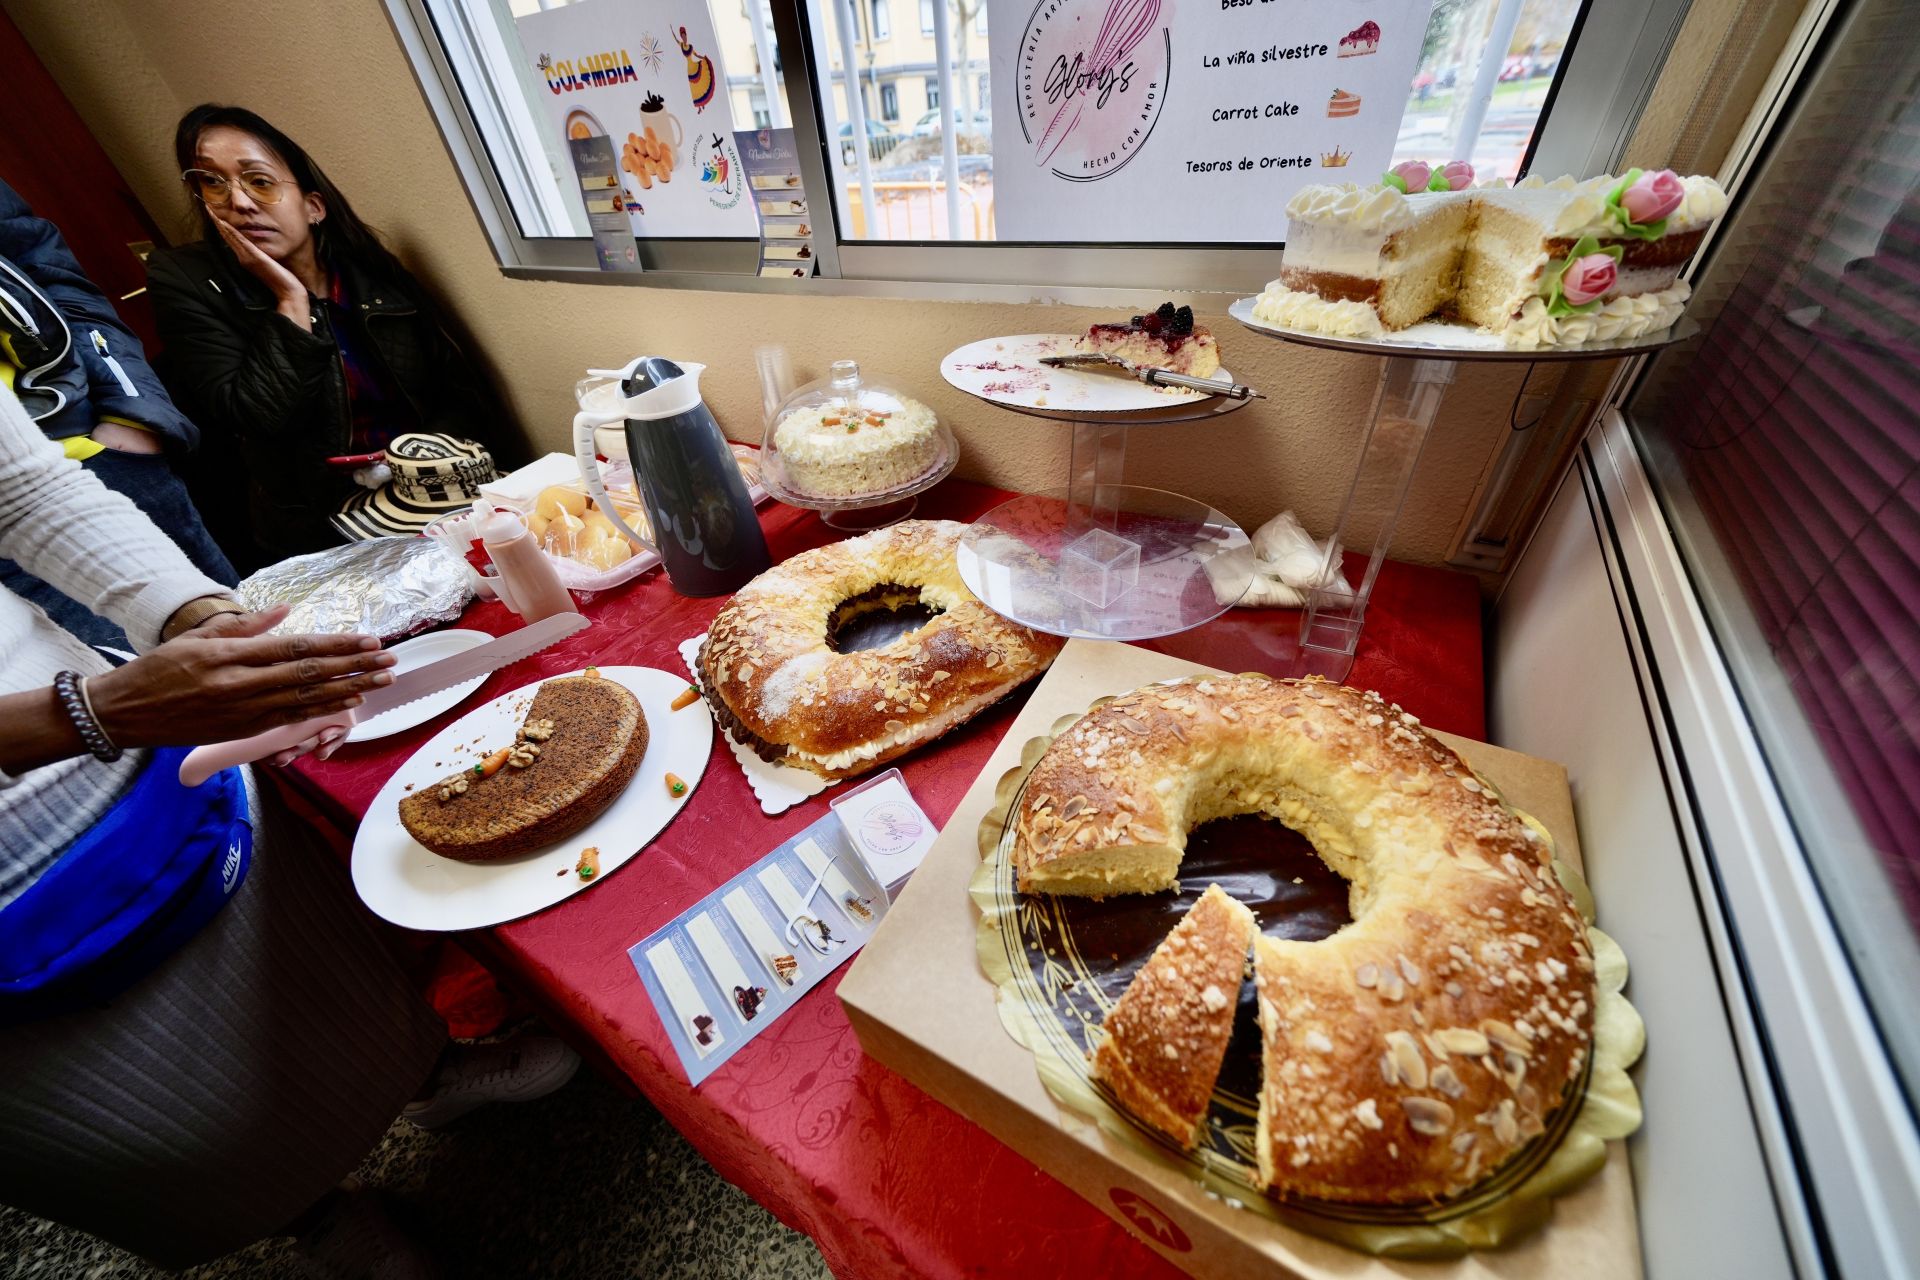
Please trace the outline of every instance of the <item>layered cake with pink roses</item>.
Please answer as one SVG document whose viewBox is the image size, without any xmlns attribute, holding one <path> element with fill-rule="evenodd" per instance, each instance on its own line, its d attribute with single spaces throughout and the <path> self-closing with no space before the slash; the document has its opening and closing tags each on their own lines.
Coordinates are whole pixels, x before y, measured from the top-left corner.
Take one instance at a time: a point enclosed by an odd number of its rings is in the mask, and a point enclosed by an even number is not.
<svg viewBox="0 0 1920 1280">
<path fill-rule="evenodd" d="M 1458 160 L 1437 170 L 1416 162 L 1399 166 L 1374 186 L 1318 185 L 1302 189 L 1288 204 L 1289 227 L 1281 274 L 1255 303 L 1255 318 L 1286 327 L 1364 338 L 1400 330 L 1432 318 L 1458 319 L 1500 335 L 1509 347 L 1532 348 L 1634 338 L 1668 328 L 1678 317 L 1690 291 L 1677 277 L 1728 204 L 1725 194 L 1711 178 L 1632 170 L 1623 175 L 1474 186 L 1472 167 Z"/>
</svg>

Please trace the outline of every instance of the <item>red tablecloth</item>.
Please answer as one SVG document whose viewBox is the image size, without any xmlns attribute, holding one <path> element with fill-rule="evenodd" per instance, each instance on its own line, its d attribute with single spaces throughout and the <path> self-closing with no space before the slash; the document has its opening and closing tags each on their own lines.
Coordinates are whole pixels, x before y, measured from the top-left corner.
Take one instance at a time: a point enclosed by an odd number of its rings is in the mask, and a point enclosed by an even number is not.
<svg viewBox="0 0 1920 1280">
<path fill-rule="evenodd" d="M 764 816 L 728 749 L 717 740 L 707 773 L 684 810 L 640 857 L 590 890 L 529 919 L 461 936 L 461 942 L 541 1007 L 554 1026 L 593 1058 L 628 1077 L 718 1170 L 791 1226 L 814 1238 L 836 1276 L 1171 1275 L 1171 1267 L 1107 1217 L 975 1125 L 863 1055 L 836 998 L 834 974 L 694 1091 L 689 1086 L 626 953 L 628 947 L 824 813 L 829 791 L 776 817 Z M 1381 570 L 1351 683 L 1377 689 L 1436 728 L 1483 737 L 1481 630 L 1476 584 L 1461 575 L 1388 563 Z M 681 674 L 678 644 L 705 629 L 722 602 L 679 597 L 657 574 L 585 606 L 595 625 L 582 635 L 495 675 L 467 706 L 588 662 L 648 665 Z M 304 807 L 350 832 L 392 770 L 446 723 L 445 719 L 282 772 Z M 1013 719 L 1017 697 L 901 763 L 909 786 L 932 819 L 945 822 Z M 1274 656 L 1298 621 L 1293 612 L 1243 610 L 1150 647 L 1234 671 L 1278 669 Z M 762 514 L 776 562 L 837 536 L 807 512 L 775 507 Z M 920 516 L 971 520 L 1007 495 L 981 486 L 951 481 L 923 497 Z M 495 603 L 472 608 L 460 625 L 503 634 L 517 621 Z"/>
</svg>

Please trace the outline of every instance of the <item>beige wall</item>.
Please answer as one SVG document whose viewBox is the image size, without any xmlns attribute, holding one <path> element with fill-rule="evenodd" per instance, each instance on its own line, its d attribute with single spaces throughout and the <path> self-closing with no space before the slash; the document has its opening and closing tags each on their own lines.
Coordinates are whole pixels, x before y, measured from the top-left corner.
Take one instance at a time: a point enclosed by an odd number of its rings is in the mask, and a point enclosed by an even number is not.
<svg viewBox="0 0 1920 1280">
<path fill-rule="evenodd" d="M 802 378 L 818 377 L 832 359 L 852 357 L 926 399 L 954 427 L 963 447 L 959 475 L 1024 490 L 1063 483 L 1068 427 L 996 411 L 946 388 L 936 369 L 938 358 L 962 342 L 993 334 L 1077 330 L 1101 316 L 1071 308 L 765 296 L 513 281 L 502 277 L 380 4 L 367 0 L 2 0 L 7 9 L 162 227 L 184 229 L 188 217 L 171 157 L 171 127 L 185 107 L 207 98 L 238 102 L 260 111 L 307 147 L 402 256 L 456 308 L 491 360 L 515 416 L 539 449 L 566 448 L 572 385 L 584 370 L 648 351 L 708 363 L 707 397 L 731 436 L 757 442 L 762 428 L 751 348 L 772 338 L 788 344 Z M 1249 526 L 1289 506 L 1317 533 L 1331 525 L 1349 483 L 1377 373 L 1371 360 L 1289 346 L 1249 334 L 1220 312 L 1204 317 L 1220 336 L 1228 367 L 1272 397 L 1217 423 L 1145 429 L 1132 434 L 1128 479 L 1199 496 Z M 1505 426 L 1525 365 L 1465 366 L 1428 449 L 1394 547 L 1399 558 L 1440 563 Z M 918 22 L 901 2 L 895 22 Z"/>
</svg>

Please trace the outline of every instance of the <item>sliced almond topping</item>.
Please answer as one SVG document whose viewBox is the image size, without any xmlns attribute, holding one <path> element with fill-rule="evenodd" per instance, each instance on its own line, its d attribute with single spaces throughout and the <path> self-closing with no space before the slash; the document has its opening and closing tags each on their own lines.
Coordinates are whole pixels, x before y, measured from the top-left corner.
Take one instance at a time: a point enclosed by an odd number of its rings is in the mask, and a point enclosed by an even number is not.
<svg viewBox="0 0 1920 1280">
<path fill-rule="evenodd" d="M 1400 973 L 1408 984 L 1417 986 L 1423 981 L 1423 973 L 1419 966 L 1403 955 L 1400 955 L 1397 962 Z"/>
<path fill-rule="evenodd" d="M 1454 1099 L 1464 1095 L 1465 1086 L 1450 1066 L 1443 1064 L 1432 1071 L 1431 1079 L 1433 1086 Z"/>
<path fill-rule="evenodd" d="M 1394 1031 L 1387 1034 L 1386 1039 L 1399 1080 L 1418 1090 L 1428 1086 L 1428 1070 L 1426 1061 L 1412 1035 L 1404 1031 Z"/>
<path fill-rule="evenodd" d="M 1379 965 L 1372 963 L 1364 963 L 1355 970 L 1355 981 L 1361 988 L 1374 988 L 1379 981 L 1380 971 Z"/>
<path fill-rule="evenodd" d="M 1510 1145 L 1518 1141 L 1519 1135 L 1519 1128 L 1515 1115 L 1514 1103 L 1512 1099 L 1505 1099 L 1500 1104 L 1495 1114 L 1492 1126 L 1495 1137 L 1504 1144 Z"/>
<path fill-rule="evenodd" d="M 1516 1028 L 1505 1022 L 1497 1019 L 1488 1019 L 1482 1023 L 1482 1029 L 1490 1040 L 1508 1052 L 1528 1056 L 1531 1051 L 1531 1044 Z"/>
<path fill-rule="evenodd" d="M 1451 1052 L 1471 1057 L 1481 1056 L 1490 1052 L 1491 1045 L 1486 1035 L 1474 1029 L 1454 1027 L 1437 1030 L 1434 1037 Z"/>
<path fill-rule="evenodd" d="M 1378 1131 L 1384 1127 L 1384 1123 L 1377 1113 L 1376 1101 L 1369 1097 L 1354 1107 L 1353 1114 L 1360 1124 L 1367 1129 Z"/>
<path fill-rule="evenodd" d="M 1318 1053 L 1331 1053 L 1333 1049 L 1333 1043 L 1323 1032 L 1314 1029 L 1307 1032 L 1303 1040 L 1307 1048 Z"/>
<path fill-rule="evenodd" d="M 1436 1137 L 1444 1135 L 1452 1128 L 1454 1120 L 1454 1110 L 1447 1104 L 1438 1100 L 1419 1096 L 1411 1096 L 1401 1100 L 1401 1105 L 1413 1130 L 1423 1136 Z"/>
</svg>

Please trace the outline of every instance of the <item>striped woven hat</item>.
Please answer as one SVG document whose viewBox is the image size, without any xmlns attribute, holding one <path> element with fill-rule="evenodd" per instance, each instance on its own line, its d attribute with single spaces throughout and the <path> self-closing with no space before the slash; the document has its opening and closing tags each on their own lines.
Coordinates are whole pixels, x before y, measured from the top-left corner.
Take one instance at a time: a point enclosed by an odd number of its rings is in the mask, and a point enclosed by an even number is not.
<svg viewBox="0 0 1920 1280">
<path fill-rule="evenodd" d="M 479 495 L 480 486 L 498 479 L 492 456 L 477 443 L 442 434 L 412 433 L 396 436 L 384 453 L 393 476 L 383 487 L 354 494 L 331 522 L 349 540 L 418 535 L 434 518 L 469 506 Z"/>
</svg>

